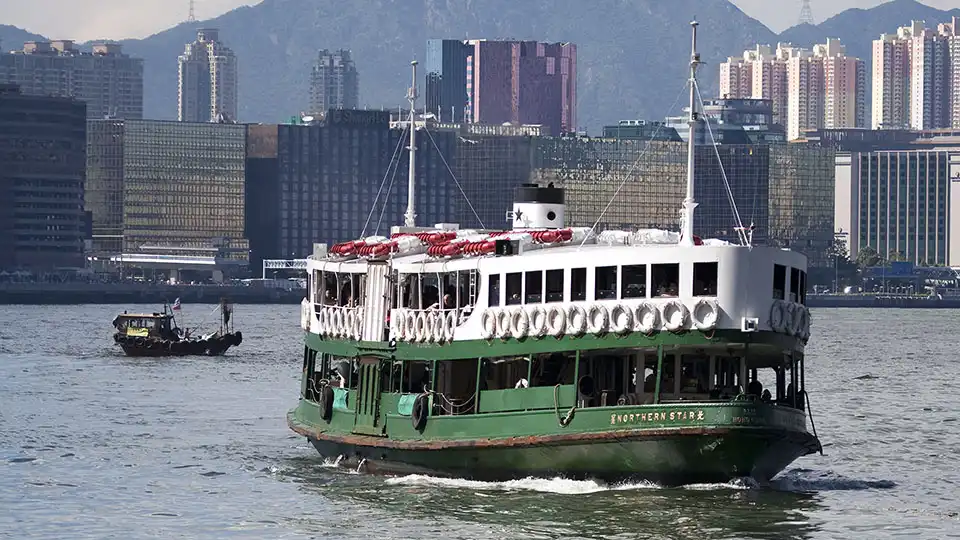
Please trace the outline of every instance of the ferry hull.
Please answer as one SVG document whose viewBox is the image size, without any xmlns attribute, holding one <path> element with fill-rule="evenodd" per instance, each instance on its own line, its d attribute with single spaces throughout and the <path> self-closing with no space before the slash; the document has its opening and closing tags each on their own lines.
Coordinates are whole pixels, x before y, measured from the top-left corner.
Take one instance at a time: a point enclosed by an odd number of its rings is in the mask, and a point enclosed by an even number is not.
<svg viewBox="0 0 960 540">
<path fill-rule="evenodd" d="M 818 440 L 810 434 L 763 427 L 689 428 L 608 432 L 565 437 L 549 436 L 517 437 L 503 440 L 410 445 L 368 436 L 341 436 L 315 433 L 291 419 L 291 427 L 308 438 L 321 455 L 333 459 L 340 458 L 341 465 L 372 473 L 393 474 L 426 474 L 489 481 L 500 481 L 529 477 L 591 478 L 611 482 L 646 480 L 665 485 L 725 482 L 736 478 L 751 477 L 761 482 L 768 481 L 798 458 L 818 451 Z"/>
</svg>

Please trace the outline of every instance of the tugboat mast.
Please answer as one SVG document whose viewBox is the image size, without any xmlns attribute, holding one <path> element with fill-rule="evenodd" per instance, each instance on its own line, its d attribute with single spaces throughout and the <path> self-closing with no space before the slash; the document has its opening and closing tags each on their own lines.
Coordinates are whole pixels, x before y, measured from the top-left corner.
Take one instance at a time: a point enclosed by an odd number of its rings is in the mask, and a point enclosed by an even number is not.
<svg viewBox="0 0 960 540">
<path fill-rule="evenodd" d="M 417 77 L 416 75 L 418 62 L 415 60 L 411 62 L 412 70 L 412 85 L 408 90 L 407 97 L 409 104 L 409 147 L 408 194 L 407 209 L 404 218 L 406 227 L 415 227 L 415 193 L 416 189 L 415 180 L 416 162 L 415 127 L 415 114 L 417 94 L 417 87 L 416 89 Z"/>
<path fill-rule="evenodd" d="M 697 50 L 697 33 L 698 21 L 692 21 L 692 50 L 690 64 L 690 88 L 688 146 L 688 162 L 686 192 L 686 196 L 683 202 L 683 208 L 681 212 L 681 236 L 680 245 L 689 246 L 694 246 L 693 231 L 694 209 L 698 206 L 694 199 L 694 187 L 696 128 L 698 117 L 696 110 L 696 72 L 701 63 L 699 54 Z"/>
</svg>

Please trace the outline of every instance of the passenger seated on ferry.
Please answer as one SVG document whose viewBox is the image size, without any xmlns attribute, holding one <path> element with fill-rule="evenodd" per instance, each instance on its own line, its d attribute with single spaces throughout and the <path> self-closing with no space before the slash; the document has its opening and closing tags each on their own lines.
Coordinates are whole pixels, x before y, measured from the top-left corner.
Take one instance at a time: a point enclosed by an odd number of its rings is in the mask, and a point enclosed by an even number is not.
<svg viewBox="0 0 960 540">
<path fill-rule="evenodd" d="M 755 378 L 755 374 L 753 378 L 748 385 L 747 389 L 747 393 L 759 397 L 763 392 L 763 386 L 761 382 Z"/>
<path fill-rule="evenodd" d="M 336 299 L 333 290 L 327 289 L 325 293 L 323 300 L 323 305 L 336 305 Z"/>
<path fill-rule="evenodd" d="M 769 389 L 764 389 L 761 396 L 761 401 L 765 403 L 770 403 L 772 399 L 771 393 L 770 393 Z"/>
<path fill-rule="evenodd" d="M 443 300 L 443 309 L 455 309 L 455 301 L 452 295 L 448 293 L 444 295 Z"/>
</svg>

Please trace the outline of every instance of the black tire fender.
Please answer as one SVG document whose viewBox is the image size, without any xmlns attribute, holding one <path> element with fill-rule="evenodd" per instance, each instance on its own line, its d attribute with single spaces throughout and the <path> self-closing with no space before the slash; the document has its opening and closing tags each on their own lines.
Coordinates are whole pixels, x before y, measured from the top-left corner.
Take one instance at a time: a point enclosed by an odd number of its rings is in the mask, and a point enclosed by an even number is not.
<svg viewBox="0 0 960 540">
<path fill-rule="evenodd" d="M 419 394 L 413 404 L 411 415 L 412 422 L 414 429 L 422 432 L 426 424 L 429 411 L 428 394 Z"/>
<path fill-rule="evenodd" d="M 328 385 L 324 385 L 319 392 L 318 403 L 320 416 L 325 421 L 329 423 L 332 417 L 334 397 L 333 389 Z"/>
</svg>

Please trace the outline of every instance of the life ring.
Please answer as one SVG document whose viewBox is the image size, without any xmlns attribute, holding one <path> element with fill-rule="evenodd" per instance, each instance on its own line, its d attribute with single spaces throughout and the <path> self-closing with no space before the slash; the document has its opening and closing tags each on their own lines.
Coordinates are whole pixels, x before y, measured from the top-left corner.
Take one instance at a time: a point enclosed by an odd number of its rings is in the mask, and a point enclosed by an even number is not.
<svg viewBox="0 0 960 540">
<path fill-rule="evenodd" d="M 663 322 L 666 329 L 672 332 L 679 331 L 685 326 L 689 312 L 685 305 L 676 300 L 672 300 L 662 305 L 662 312 Z"/>
<path fill-rule="evenodd" d="M 308 312 L 309 308 L 309 304 L 305 298 L 301 303 L 301 328 L 305 331 L 309 330 L 309 316 Z"/>
<path fill-rule="evenodd" d="M 321 307 L 317 313 L 318 329 L 317 333 L 321 335 L 325 334 L 326 326 L 326 319 L 325 312 L 326 308 Z"/>
<path fill-rule="evenodd" d="M 797 312 L 795 308 L 798 305 L 788 302 L 784 302 L 784 319 L 783 323 L 784 329 L 784 333 L 791 336 L 795 335 L 795 321 L 797 317 Z"/>
<path fill-rule="evenodd" d="M 693 310 L 692 317 L 693 322 L 696 328 L 701 331 L 709 331 L 715 329 L 717 325 L 719 316 L 719 307 L 716 301 L 705 299 L 700 299 L 695 306 Z"/>
<path fill-rule="evenodd" d="M 546 319 L 547 332 L 554 337 L 560 337 L 565 332 L 567 321 L 567 316 L 563 309 L 559 306 L 555 305 L 549 308 Z"/>
<path fill-rule="evenodd" d="M 489 340 L 494 338 L 497 332 L 497 314 L 496 310 L 492 308 L 488 308 L 481 314 L 481 337 L 486 340 Z"/>
<path fill-rule="evenodd" d="M 406 319 L 406 340 L 410 342 L 416 341 L 417 337 L 417 313 L 412 310 L 408 310 L 405 315 Z"/>
<path fill-rule="evenodd" d="M 806 307 L 800 304 L 794 304 L 793 330 L 793 334 L 798 337 L 803 338 L 804 333 L 808 316 L 808 311 Z"/>
<path fill-rule="evenodd" d="M 570 329 L 570 333 L 578 336 L 582 335 L 586 332 L 588 320 L 586 312 L 581 305 L 573 305 L 568 309 L 567 317 Z"/>
<path fill-rule="evenodd" d="M 394 327 L 394 336 L 399 340 L 405 340 L 407 335 L 407 319 L 404 312 L 399 309 L 393 311 L 391 318 L 391 322 Z"/>
<path fill-rule="evenodd" d="M 428 335 L 428 330 L 426 313 L 421 311 L 416 316 L 415 337 L 416 341 L 423 342 L 427 341 Z"/>
<path fill-rule="evenodd" d="M 639 331 L 643 333 L 648 334 L 660 328 L 661 322 L 660 312 L 654 304 L 646 302 L 639 304 L 635 309 L 635 322 Z"/>
<path fill-rule="evenodd" d="M 626 334 L 632 331 L 634 323 L 633 311 L 622 304 L 616 304 L 610 311 L 611 326 L 614 332 L 621 335 Z"/>
<path fill-rule="evenodd" d="M 542 306 L 536 305 L 529 308 L 527 312 L 527 316 L 529 320 L 529 332 L 531 336 L 541 340 L 546 334 L 548 329 L 547 314 L 546 310 Z"/>
<path fill-rule="evenodd" d="M 510 319 L 510 327 L 512 336 L 516 339 L 522 339 L 526 337 L 530 326 L 530 321 L 527 312 L 522 307 L 512 313 Z"/>
<path fill-rule="evenodd" d="M 809 339 L 811 335 L 812 315 L 809 308 L 805 308 L 805 321 L 803 333 L 802 338 L 805 341 Z"/>
<path fill-rule="evenodd" d="M 501 339 L 507 339 L 511 334 L 511 313 L 507 309 L 503 309 L 497 313 L 497 337 Z"/>
<path fill-rule="evenodd" d="M 411 418 L 414 429 L 422 432 L 425 426 L 429 413 L 428 394 L 419 394 L 414 402 L 411 413 Z"/>
<path fill-rule="evenodd" d="M 351 339 L 355 339 L 356 313 L 351 309 L 346 311 L 344 318 L 344 333 L 346 338 Z"/>
<path fill-rule="evenodd" d="M 329 423 L 332 417 L 333 410 L 334 394 L 333 390 L 330 386 L 325 384 L 320 391 L 317 401 L 319 412 L 321 419 Z"/>
<path fill-rule="evenodd" d="M 432 342 L 439 341 L 437 329 L 438 329 L 438 312 L 433 310 L 426 313 L 425 320 L 425 341 Z"/>
<path fill-rule="evenodd" d="M 363 335 L 364 317 L 364 313 L 363 308 L 356 308 L 355 327 L 355 334 L 358 341 L 362 339 Z"/>
<path fill-rule="evenodd" d="M 782 300 L 774 300 L 774 301 L 771 307 L 770 318 L 770 327 L 777 332 L 784 332 L 786 316 L 784 304 Z"/>
<path fill-rule="evenodd" d="M 444 341 L 451 342 L 454 340 L 454 335 L 457 324 L 457 314 L 456 310 L 449 310 L 444 317 L 443 336 Z"/>
<path fill-rule="evenodd" d="M 603 334 L 607 333 L 609 329 L 610 315 L 605 306 L 601 304 L 594 304 L 589 308 L 588 317 L 588 325 L 590 333 L 595 334 Z"/>
</svg>

